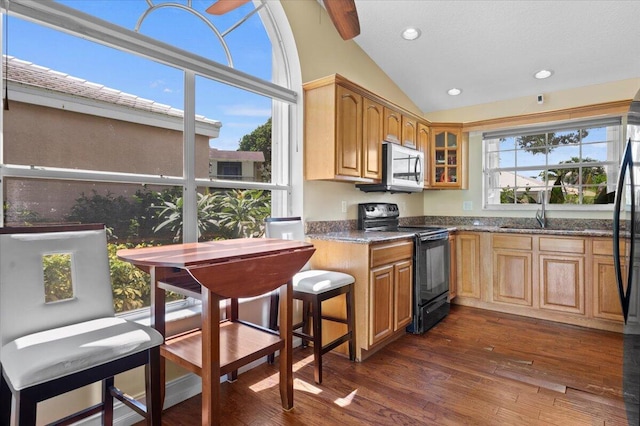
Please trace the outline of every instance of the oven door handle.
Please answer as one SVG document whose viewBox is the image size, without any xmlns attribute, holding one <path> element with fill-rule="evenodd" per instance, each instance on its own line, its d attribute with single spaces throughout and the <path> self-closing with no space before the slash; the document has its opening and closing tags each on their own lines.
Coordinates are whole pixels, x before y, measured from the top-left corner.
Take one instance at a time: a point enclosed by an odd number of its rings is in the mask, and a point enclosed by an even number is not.
<svg viewBox="0 0 640 426">
<path fill-rule="evenodd" d="M 447 231 L 447 233 L 441 233 L 430 235 L 420 236 L 419 234 L 418 237 L 419 241 L 425 242 L 432 241 L 444 240 L 448 239 L 449 236 Z"/>
</svg>

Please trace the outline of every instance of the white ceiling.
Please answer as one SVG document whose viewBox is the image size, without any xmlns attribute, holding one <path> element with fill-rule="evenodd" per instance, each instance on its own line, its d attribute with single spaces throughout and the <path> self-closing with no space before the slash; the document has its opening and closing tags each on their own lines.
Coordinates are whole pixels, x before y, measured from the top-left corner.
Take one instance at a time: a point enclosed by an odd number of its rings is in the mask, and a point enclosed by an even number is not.
<svg viewBox="0 0 640 426">
<path fill-rule="evenodd" d="M 584 0 L 526 1 L 491 0 L 487 1 L 415 0 L 355 0 L 362 33 L 353 39 L 413 101 L 424 113 L 527 96 L 567 89 L 632 78 L 640 78 L 640 1 L 588 1 Z M 414 41 L 406 41 L 399 36 L 409 26 L 419 27 L 422 36 Z M 532 74 L 543 68 L 551 68 L 555 75 L 545 80 L 535 80 Z M 462 88 L 462 94 L 453 98 L 446 93 L 452 87 Z"/>
</svg>

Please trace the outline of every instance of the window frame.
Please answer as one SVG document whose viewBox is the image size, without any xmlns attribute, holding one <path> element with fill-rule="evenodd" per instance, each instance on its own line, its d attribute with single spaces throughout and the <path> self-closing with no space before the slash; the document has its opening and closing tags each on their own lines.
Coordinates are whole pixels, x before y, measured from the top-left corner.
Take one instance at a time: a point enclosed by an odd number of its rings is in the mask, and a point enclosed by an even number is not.
<svg viewBox="0 0 640 426">
<path fill-rule="evenodd" d="M 184 117 L 182 129 L 185 138 L 183 176 L 170 176 L 25 166 L 3 163 L 3 137 L 0 141 L 0 180 L 6 178 L 65 179 L 92 182 L 182 186 L 185 199 L 183 242 L 197 242 L 197 209 L 196 188 L 203 187 L 222 189 L 264 189 L 272 192 L 272 215 L 302 215 L 302 189 L 301 148 L 298 141 L 301 134 L 302 108 L 298 104 L 302 87 L 299 60 L 290 28 L 277 28 L 289 23 L 280 3 L 267 4 L 258 12 L 271 42 L 273 59 L 272 82 L 264 80 L 166 44 L 55 2 L 34 2 L 27 0 L 13 0 L 6 3 L 2 14 L 23 19 L 107 46 L 126 51 L 184 71 Z M 270 183 L 204 178 L 196 178 L 194 167 L 196 117 L 195 110 L 195 76 L 207 78 L 264 96 L 272 99 L 273 146 L 272 150 L 273 171 Z M 199 308 L 199 302 L 187 297 L 184 301 L 167 302 L 168 311 L 188 311 Z M 122 313 L 125 317 L 140 319 L 148 317 L 149 307 Z M 14 92 L 9 86 L 7 98 L 28 96 L 33 101 L 38 95 Z M 39 102 L 55 105 L 57 101 L 40 97 Z M 4 129 L 2 112 L 0 112 L 0 131 Z M 4 201 L 5 195 L 0 184 L 0 198 Z M 0 227 L 5 217 L 0 214 Z M 190 318 L 194 312 L 185 314 Z"/>
<path fill-rule="evenodd" d="M 297 133 L 295 119 L 298 114 L 298 91 L 250 75 L 183 50 L 168 45 L 55 2 L 31 2 L 27 0 L 14 0 L 8 3 L 8 13 L 14 16 L 57 29 L 78 37 L 82 37 L 104 45 L 136 54 L 182 70 L 184 74 L 184 86 L 185 92 L 183 133 L 185 138 L 183 176 L 146 175 L 130 173 L 109 173 L 70 169 L 61 169 L 4 164 L 0 148 L 0 177 L 69 179 L 98 182 L 173 185 L 183 187 L 185 199 L 185 224 L 183 234 L 183 242 L 197 242 L 196 217 L 196 187 L 255 189 L 270 190 L 276 196 L 272 208 L 274 214 L 289 214 L 293 209 L 290 196 L 295 193 L 292 183 L 297 181 L 291 177 L 289 150 Z M 280 172 L 273 174 L 271 183 L 196 178 L 194 168 L 195 132 L 195 81 L 196 75 L 208 78 L 280 101 L 274 103 L 272 122 L 287 123 L 278 127 L 284 130 L 273 134 L 274 145 L 273 168 Z M 274 79 L 292 87 L 289 65 L 284 51 L 274 52 Z M 259 12 L 264 21 L 273 23 L 265 26 L 270 37 L 275 34 L 279 39 L 280 34 L 276 27 L 271 10 L 267 6 Z M 272 41 L 273 50 L 282 50 L 282 45 Z M 0 198 L 5 199 L 0 187 Z M 276 61 L 283 62 L 279 68 Z M 9 90 L 9 100 L 12 94 Z M 3 220 L 0 216 L 0 226 Z"/>
<path fill-rule="evenodd" d="M 488 210 L 527 211 L 539 209 L 539 203 L 521 203 L 497 204 L 489 203 L 491 187 L 490 182 L 492 173 L 512 172 L 517 175 L 519 171 L 536 170 L 544 170 L 582 167 L 587 164 L 596 167 L 619 166 L 623 139 L 624 121 L 622 116 L 614 115 L 605 117 L 542 123 L 532 125 L 501 129 L 483 132 L 482 137 L 482 210 Z M 612 127 L 617 135 L 617 139 L 602 141 L 612 144 L 607 148 L 612 150 L 612 156 L 615 160 L 594 163 L 586 162 L 563 165 L 551 165 L 547 153 L 543 164 L 528 166 L 518 166 L 516 161 L 515 166 L 490 168 L 488 164 L 488 146 L 489 142 L 505 137 L 515 137 L 529 135 L 560 132 L 570 130 L 586 129 L 597 127 Z M 546 210 L 567 211 L 613 211 L 613 204 L 579 204 L 571 203 L 561 204 L 546 202 Z M 617 174 L 607 178 L 607 186 L 614 191 L 617 184 Z M 584 145 L 592 144 L 592 142 L 581 142 L 577 144 L 581 153 Z M 548 181 L 544 183 L 546 192 L 550 187 Z M 523 148 L 515 148 L 516 156 Z"/>
</svg>

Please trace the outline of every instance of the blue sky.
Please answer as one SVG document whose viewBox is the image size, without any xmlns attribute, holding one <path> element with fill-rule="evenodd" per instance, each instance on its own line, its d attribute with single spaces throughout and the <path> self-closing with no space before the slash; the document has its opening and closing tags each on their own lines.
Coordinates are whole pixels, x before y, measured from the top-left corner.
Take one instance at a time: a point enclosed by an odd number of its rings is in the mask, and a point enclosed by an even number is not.
<svg viewBox="0 0 640 426">
<path fill-rule="evenodd" d="M 8 54 L 20 59 L 115 89 L 165 104 L 183 110 L 183 94 L 182 71 L 122 52 L 9 16 Z M 240 138 L 265 122 L 271 115 L 271 100 L 198 77 L 196 81 L 196 113 L 223 122 L 220 137 L 211 144 L 220 149 L 236 149 Z M 147 16 L 140 29 L 140 33 L 226 65 L 227 61 L 218 38 L 199 18 L 180 8 L 159 7 Z M 231 52 L 235 68 L 267 80 L 271 80 L 271 44 L 257 14 L 225 37 Z M 148 6 L 147 0 L 62 0 L 58 2 L 131 30 Z M 192 0 L 192 7 L 208 18 L 222 33 L 253 9 L 251 2 L 220 17 L 206 14 L 205 10 L 214 0 Z M 168 3 L 187 4 L 187 0 L 164 1 L 150 0 L 157 6 Z"/>
</svg>

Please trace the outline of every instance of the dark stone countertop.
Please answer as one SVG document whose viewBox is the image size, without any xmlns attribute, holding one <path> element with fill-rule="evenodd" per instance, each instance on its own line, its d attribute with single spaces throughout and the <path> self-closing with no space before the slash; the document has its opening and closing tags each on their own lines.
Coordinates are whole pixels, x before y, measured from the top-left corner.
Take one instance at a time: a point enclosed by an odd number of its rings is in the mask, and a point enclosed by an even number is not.
<svg viewBox="0 0 640 426">
<path fill-rule="evenodd" d="M 613 234 L 612 230 L 592 229 L 583 229 L 579 230 L 573 229 L 531 228 L 514 225 L 514 227 L 507 226 L 471 225 L 443 225 L 451 232 L 483 232 L 500 233 L 523 234 L 565 236 L 588 237 L 597 237 L 610 238 Z M 413 237 L 414 232 L 387 232 L 351 230 L 321 233 L 313 233 L 305 236 L 310 239 L 337 241 L 365 244 L 381 242 L 389 242 Z"/>
<path fill-rule="evenodd" d="M 381 242 L 390 242 L 405 239 L 410 239 L 416 233 L 410 232 L 390 232 L 368 231 L 354 230 L 356 231 L 339 231 L 323 233 L 309 234 L 305 236 L 310 239 L 348 242 L 361 244 L 365 244 Z"/>
</svg>

